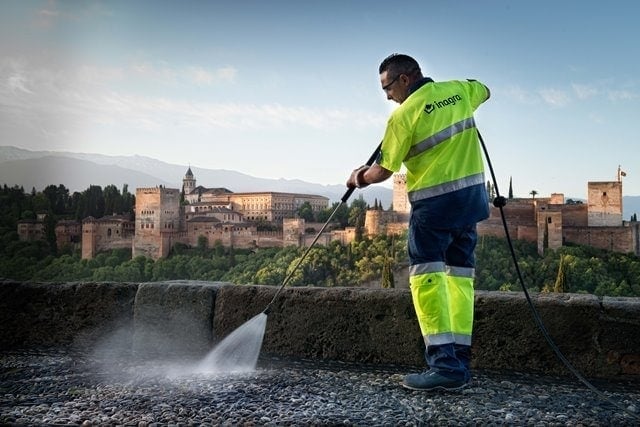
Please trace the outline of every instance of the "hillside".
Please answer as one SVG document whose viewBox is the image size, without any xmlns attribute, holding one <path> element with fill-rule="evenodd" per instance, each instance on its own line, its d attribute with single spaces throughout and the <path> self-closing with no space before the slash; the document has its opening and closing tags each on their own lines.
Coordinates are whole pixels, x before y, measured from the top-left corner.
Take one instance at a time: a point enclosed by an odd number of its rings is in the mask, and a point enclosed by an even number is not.
<svg viewBox="0 0 640 427">
<path fill-rule="evenodd" d="M 95 154 L 26 150 L 10 146 L 0 146 L 0 184 L 15 185 L 21 186 L 28 192 L 34 187 L 39 191 L 51 184 L 61 184 L 73 191 L 83 191 L 90 185 L 105 186 L 112 183 L 120 188 L 126 183 L 132 192 L 139 187 L 150 187 L 161 185 L 171 188 L 181 188 L 183 178 L 188 166 L 171 164 L 143 156 L 108 156 Z M 207 187 L 224 187 L 236 192 L 269 191 L 324 195 L 334 202 L 340 200 L 346 189 L 345 185 L 324 185 L 292 179 L 267 179 L 250 176 L 237 171 L 191 167 L 198 184 Z M 355 193 L 355 197 L 363 196 L 368 203 L 373 204 L 375 200 L 382 201 L 384 207 L 388 207 L 392 200 L 392 190 L 382 186 L 372 186 Z"/>
<path fill-rule="evenodd" d="M 151 187 L 162 185 L 171 188 L 181 188 L 183 178 L 188 166 L 166 163 L 146 156 L 110 156 L 95 154 L 48 151 L 32 151 L 10 146 L 0 146 L 0 184 L 17 185 L 29 191 L 34 187 L 39 191 L 51 184 L 63 184 L 72 191 L 83 191 L 90 185 L 104 186 L 113 184 L 120 188 L 126 183 L 132 192 L 139 187 Z M 324 185 L 293 179 L 268 179 L 255 177 L 236 171 L 220 169 L 207 169 L 191 167 L 198 184 L 207 187 L 224 187 L 236 192 L 268 191 L 316 194 L 328 197 L 332 202 L 340 200 L 345 191 L 344 185 Z M 356 198 L 361 194 L 370 205 L 377 199 L 386 209 L 392 202 L 392 190 L 382 186 L 371 186 L 354 194 Z M 628 221 L 633 213 L 640 215 L 640 196 L 623 196 L 623 219 Z"/>
</svg>

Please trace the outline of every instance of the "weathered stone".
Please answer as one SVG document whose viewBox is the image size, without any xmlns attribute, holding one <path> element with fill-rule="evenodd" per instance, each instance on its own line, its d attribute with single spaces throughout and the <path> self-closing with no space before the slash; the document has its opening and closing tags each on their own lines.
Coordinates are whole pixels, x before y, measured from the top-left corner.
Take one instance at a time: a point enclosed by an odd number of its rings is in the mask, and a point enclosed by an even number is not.
<svg viewBox="0 0 640 427">
<path fill-rule="evenodd" d="M 115 331 L 121 331 L 123 337 L 131 345 L 131 331 L 134 299 L 138 284 L 121 283 L 21 283 L 8 281 L 0 283 L 0 344 L 4 347 L 42 347 L 73 344 L 82 347 L 92 344 Z"/>
<path fill-rule="evenodd" d="M 149 355 L 160 353 L 166 356 L 203 355 L 217 342 L 265 309 L 278 288 L 265 286 L 239 286 L 223 283 L 177 281 L 173 282 L 134 284 L 81 283 L 59 284 L 34 284 L 6 281 L 0 283 L 0 343 L 5 348 L 88 345 L 107 350 L 117 348 Z M 424 348 L 408 289 L 330 288 L 297 287 L 284 289 L 274 302 L 268 315 L 262 351 L 266 354 L 372 363 L 409 364 L 422 367 Z M 570 362 L 587 377 L 604 377 L 640 380 L 640 298 L 599 298 L 592 295 L 572 294 L 533 294 L 531 298 L 551 338 Z M 475 368 L 544 372 L 550 374 L 568 374 L 538 328 L 523 294 L 518 292 L 495 292 L 477 291 L 472 362 Z"/>
<path fill-rule="evenodd" d="M 134 352 L 138 354 L 163 354 L 177 356 L 193 354 L 202 354 L 211 348 L 212 342 L 212 335 L 211 328 L 216 295 L 219 285 L 215 283 L 202 282 L 174 281 L 175 282 L 145 283 L 140 285 L 135 300 L 134 319 L 135 327 L 133 347 Z"/>
<path fill-rule="evenodd" d="M 567 371 L 550 347 L 536 322 L 523 293 L 517 292 L 497 292 L 477 291 L 476 296 L 476 303 L 474 329 L 473 362 L 476 367 L 485 368 L 502 368 L 535 370 L 550 373 L 561 373 Z M 599 330 L 600 305 L 598 298 L 592 295 L 570 294 L 536 294 L 531 295 L 533 304 L 550 337 L 562 353 L 571 354 L 570 361 L 581 371 L 588 375 L 594 375 L 606 356 L 593 344 Z"/>
</svg>

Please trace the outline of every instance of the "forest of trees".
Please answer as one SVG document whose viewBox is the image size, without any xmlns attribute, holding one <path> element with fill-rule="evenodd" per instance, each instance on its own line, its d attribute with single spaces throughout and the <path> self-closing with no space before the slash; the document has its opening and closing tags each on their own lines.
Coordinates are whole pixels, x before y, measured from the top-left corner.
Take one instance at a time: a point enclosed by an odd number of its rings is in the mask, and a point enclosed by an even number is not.
<svg viewBox="0 0 640 427">
<path fill-rule="evenodd" d="M 78 251 L 55 252 L 51 241 L 22 242 L 17 237 L 16 220 L 32 217 L 35 212 L 51 212 L 58 218 L 80 218 L 90 215 L 99 217 L 105 214 L 132 212 L 134 199 L 124 186 L 122 193 L 114 186 L 100 187 L 92 186 L 84 192 L 70 195 L 63 186 L 50 186 L 41 193 L 24 194 L 23 189 L 3 187 L 0 194 L 0 278 L 27 281 L 59 282 L 78 281 L 120 281 L 139 282 L 184 279 L 189 280 L 226 281 L 238 284 L 279 285 L 304 252 L 304 248 L 291 247 L 248 250 L 225 248 L 218 242 L 211 249 L 205 244 L 192 248 L 181 245 L 174 246 L 169 257 L 155 261 L 144 257 L 131 258 L 131 250 L 116 250 L 99 254 L 92 260 L 81 259 Z M 615 253 L 584 246 L 565 246 L 555 251 L 549 250 L 541 257 L 535 244 L 523 241 L 513 241 L 527 290 L 545 292 L 574 292 L 613 296 L 640 296 L 640 258 L 632 254 Z M 359 286 L 373 282 L 383 287 L 399 286 L 391 272 L 407 266 L 406 235 L 365 237 L 359 232 L 354 242 L 344 246 L 336 242 L 326 246 L 319 245 L 311 249 L 288 283 L 292 286 Z M 517 291 L 521 289 L 505 238 L 480 237 L 476 251 L 476 288 L 486 290 Z M 367 203 L 357 198 L 349 206 L 341 205 L 333 218 L 342 225 L 352 225 L 362 229 Z M 315 215 L 314 221 L 324 222 L 337 205 Z M 308 215 L 303 208 L 299 215 Z M 374 208 L 381 208 L 376 201 Z"/>
<path fill-rule="evenodd" d="M 22 220 L 35 220 L 38 213 L 46 214 L 45 221 L 45 236 L 48 246 L 43 249 L 28 249 L 32 251 L 48 249 L 50 254 L 57 255 L 55 240 L 55 225 L 57 221 L 67 219 L 80 221 L 90 216 L 100 218 L 106 215 L 119 214 L 127 214 L 134 219 L 135 196 L 129 192 L 126 183 L 123 187 L 122 192 L 114 185 L 104 187 L 92 185 L 84 191 L 71 193 L 64 185 L 50 185 L 40 192 L 33 188 L 30 193 L 26 193 L 23 188 L 18 186 L 8 187 L 5 183 L 0 190 L 0 246 L 13 252 L 22 250 L 17 234 L 17 221 Z"/>
<path fill-rule="evenodd" d="M 129 192 L 126 183 L 121 191 L 114 185 L 108 185 L 104 189 L 100 186 L 92 185 L 82 192 L 71 192 L 63 185 L 49 185 L 42 191 L 38 193 L 34 187 L 29 194 L 21 187 L 9 187 L 5 184 L 0 190 L 0 217 L 3 225 L 10 225 L 20 219 L 35 219 L 36 212 L 50 213 L 61 219 L 74 219 L 80 221 L 89 216 L 99 218 L 105 215 L 128 213 L 132 214 L 135 203 L 135 196 Z"/>
</svg>

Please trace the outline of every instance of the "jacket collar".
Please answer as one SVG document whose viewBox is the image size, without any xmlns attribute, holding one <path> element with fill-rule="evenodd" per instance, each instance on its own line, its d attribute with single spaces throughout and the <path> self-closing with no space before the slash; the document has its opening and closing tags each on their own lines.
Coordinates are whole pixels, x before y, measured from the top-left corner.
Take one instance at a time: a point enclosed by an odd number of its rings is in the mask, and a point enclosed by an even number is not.
<svg viewBox="0 0 640 427">
<path fill-rule="evenodd" d="M 410 95 L 416 91 L 425 84 L 434 82 L 434 80 L 429 77 L 424 77 L 414 83 L 413 83 L 409 89 L 409 95 Z"/>
</svg>

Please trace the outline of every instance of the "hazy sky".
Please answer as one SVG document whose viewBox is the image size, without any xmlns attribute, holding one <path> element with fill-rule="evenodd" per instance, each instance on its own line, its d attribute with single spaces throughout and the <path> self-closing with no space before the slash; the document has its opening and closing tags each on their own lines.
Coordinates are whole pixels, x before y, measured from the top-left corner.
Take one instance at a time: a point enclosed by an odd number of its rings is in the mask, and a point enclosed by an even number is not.
<svg viewBox="0 0 640 427">
<path fill-rule="evenodd" d="M 542 197 L 558 191 L 569 197 L 586 197 L 587 181 L 615 181 L 618 164 L 626 173 L 624 195 L 640 195 L 640 168 L 637 125 L 640 120 L 640 1 L 401 1 L 139 1 L 0 1 L 0 145 L 12 145 L 32 150 L 57 150 L 115 155 L 144 155 L 171 163 L 214 169 L 233 169 L 256 177 L 297 179 L 324 184 L 343 184 L 352 169 L 365 161 L 381 139 L 388 114 L 396 106 L 381 91 L 377 69 L 381 60 L 393 51 L 410 54 L 421 63 L 424 74 L 438 80 L 476 78 L 490 87 L 493 97 L 478 110 L 476 120 L 489 148 L 501 192 L 506 195 L 510 176 L 516 196 L 526 197 L 534 189 Z"/>
</svg>

